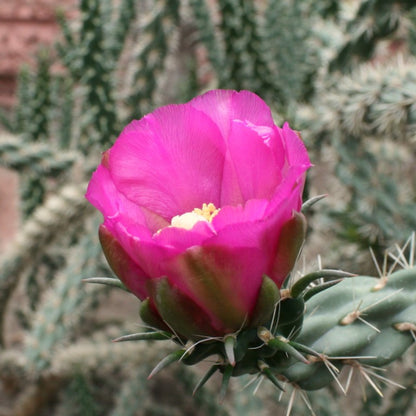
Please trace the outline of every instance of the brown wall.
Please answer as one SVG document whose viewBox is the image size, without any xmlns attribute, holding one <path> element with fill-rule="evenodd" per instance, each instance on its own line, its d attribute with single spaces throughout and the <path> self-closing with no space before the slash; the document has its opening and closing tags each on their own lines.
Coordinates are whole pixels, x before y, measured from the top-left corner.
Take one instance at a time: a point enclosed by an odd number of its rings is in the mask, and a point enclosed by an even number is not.
<svg viewBox="0 0 416 416">
<path fill-rule="evenodd" d="M 55 11 L 59 6 L 67 12 L 72 11 L 71 6 L 77 5 L 77 0 L 0 0 L 0 107 L 9 109 L 13 106 L 16 83 L 16 77 L 20 66 L 26 62 L 32 62 L 33 55 L 42 44 L 47 45 L 54 42 L 59 31 L 55 18 Z M 5 250 L 15 235 L 19 225 L 18 194 L 18 173 L 0 168 L 0 254 Z M 0 139 L 4 139 L 4 135 L 0 127 Z"/>
<path fill-rule="evenodd" d="M 30 62 L 33 55 L 40 46 L 50 44 L 55 40 L 59 30 L 55 20 L 55 16 L 56 10 L 60 8 L 69 13 L 77 3 L 78 0 L 0 0 L 0 107 L 10 108 L 14 101 L 13 97 L 16 84 L 16 76 L 21 65 L 26 62 Z"/>
</svg>

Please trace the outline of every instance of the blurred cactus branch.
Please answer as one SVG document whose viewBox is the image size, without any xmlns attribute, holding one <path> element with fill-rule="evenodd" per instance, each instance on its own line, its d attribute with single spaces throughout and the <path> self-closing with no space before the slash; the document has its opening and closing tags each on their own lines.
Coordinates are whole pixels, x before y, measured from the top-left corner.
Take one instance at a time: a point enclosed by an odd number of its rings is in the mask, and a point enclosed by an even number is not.
<svg viewBox="0 0 416 416">
<path fill-rule="evenodd" d="M 347 30 L 350 35 L 335 57 L 331 62 L 328 70 L 333 71 L 337 70 L 343 72 L 350 71 L 358 63 L 364 62 L 373 58 L 376 47 L 381 40 L 392 38 L 395 33 L 400 37 L 409 29 L 409 12 L 415 9 L 416 3 L 411 0 L 364 0 L 360 4 L 353 19 L 347 24 Z"/>
<path fill-rule="evenodd" d="M 64 187 L 60 193 L 48 199 L 44 205 L 38 208 L 31 218 L 27 220 L 16 240 L 5 254 L 2 263 L 0 278 L 0 345 L 4 346 L 4 338 L 3 327 L 6 309 L 8 302 L 24 271 L 33 264 L 46 248 L 56 242 L 62 234 L 60 233 L 70 225 L 81 222 L 85 219 L 85 215 L 91 208 L 84 198 L 85 184 L 76 186 L 71 184 Z"/>
</svg>

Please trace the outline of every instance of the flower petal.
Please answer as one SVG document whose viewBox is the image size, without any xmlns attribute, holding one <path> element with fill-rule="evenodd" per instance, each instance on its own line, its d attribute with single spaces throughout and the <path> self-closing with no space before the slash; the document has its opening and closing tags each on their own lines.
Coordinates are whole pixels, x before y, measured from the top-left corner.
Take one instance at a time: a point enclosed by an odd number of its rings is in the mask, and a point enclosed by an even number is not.
<svg viewBox="0 0 416 416">
<path fill-rule="evenodd" d="M 231 90 L 212 90 L 191 100 L 189 104 L 207 114 L 219 127 L 224 138 L 228 137 L 230 127 L 230 123 L 234 120 L 247 120 L 256 125 L 273 127 L 274 124 L 270 109 L 262 99 L 252 92 L 243 90 L 239 92 Z"/>
<path fill-rule="evenodd" d="M 109 156 L 109 164 L 112 178 L 116 186 L 129 200 L 154 212 L 169 221 L 175 215 L 190 211 L 208 201 L 218 205 L 220 197 L 220 186 L 222 175 L 225 146 L 223 139 L 217 127 L 206 115 L 187 104 L 162 107 L 139 121 L 133 122 L 122 134 L 111 149 Z"/>
<path fill-rule="evenodd" d="M 244 202 L 253 199 L 269 199 L 273 194 L 276 187 L 281 182 L 281 174 L 273 153 L 270 148 L 265 142 L 264 138 L 248 125 L 240 121 L 234 121 L 231 125 L 230 134 L 228 139 L 228 143 L 230 154 L 230 161 L 233 165 L 236 175 L 231 178 L 238 183 L 228 184 L 226 175 L 223 178 L 223 190 L 221 196 L 221 206 L 230 205 L 227 189 L 239 187 Z"/>
<path fill-rule="evenodd" d="M 131 291 L 140 299 L 145 299 L 148 295 L 146 289 L 146 282 L 149 278 L 144 272 L 125 251 L 121 245 L 106 226 L 104 224 L 100 226 L 99 233 L 100 240 L 103 251 L 110 266 L 114 272 L 130 291 Z"/>
<path fill-rule="evenodd" d="M 191 298 L 211 316 L 214 327 L 219 327 L 228 331 L 237 331 L 248 318 L 255 305 L 256 300 L 262 281 L 262 274 L 258 272 L 267 265 L 260 265 L 253 262 L 253 258 L 262 258 L 256 252 L 259 248 L 230 247 L 210 245 L 192 247 L 179 256 L 172 258 L 167 265 L 167 275 L 170 281 Z"/>
</svg>

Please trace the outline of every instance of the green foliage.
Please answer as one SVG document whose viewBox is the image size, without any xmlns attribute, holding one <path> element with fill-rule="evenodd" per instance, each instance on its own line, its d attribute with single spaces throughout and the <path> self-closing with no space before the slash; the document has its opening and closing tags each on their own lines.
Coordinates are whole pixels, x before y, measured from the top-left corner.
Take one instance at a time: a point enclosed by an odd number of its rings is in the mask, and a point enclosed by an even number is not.
<svg viewBox="0 0 416 416">
<path fill-rule="evenodd" d="M 83 278 L 109 275 L 95 236 L 98 220 L 84 198 L 85 186 L 104 149 L 109 147 L 123 126 L 133 118 L 138 118 L 159 105 L 186 100 L 211 87 L 250 89 L 262 96 L 278 113 L 279 122 L 285 115 L 296 129 L 301 127 L 315 166 L 330 158 L 332 163 L 325 175 L 338 177 L 334 190 L 340 201 L 312 218 L 313 230 L 330 220 L 338 239 L 330 259 L 339 263 L 346 257 L 345 242 L 355 244 L 354 259 L 371 245 L 380 259 L 385 248 L 405 240 L 416 225 L 414 160 L 416 129 L 416 65 L 410 56 L 416 54 L 416 10 L 414 0 L 361 0 L 357 2 L 282 0 L 255 2 L 242 0 L 190 1 L 79 0 L 79 14 L 73 22 L 58 12 L 62 36 L 54 48 L 38 50 L 34 66 L 24 66 L 19 73 L 16 105 L 11 113 L 0 112 L 0 123 L 10 134 L 0 133 L 0 165 L 20 173 L 22 225 L 17 238 L 3 255 L 0 272 L 0 380 L 11 389 L 5 405 L 16 416 L 87 414 L 91 415 L 260 414 L 259 406 L 276 409 L 278 394 L 261 385 L 256 396 L 231 389 L 221 407 L 216 400 L 218 389 L 202 388 L 193 399 L 188 397 L 196 384 L 195 373 L 188 367 L 176 365 L 165 380 L 159 375 L 148 382 L 145 377 L 170 348 L 159 343 L 110 343 L 109 339 L 133 332 L 116 318 L 98 322 L 109 301 L 107 289 L 82 283 Z M 390 286 L 376 293 L 367 291 L 374 280 L 353 278 L 331 288 L 334 281 L 314 288 L 297 284 L 295 296 L 303 296 L 309 310 L 302 324 L 303 301 L 284 301 L 289 314 L 281 313 L 276 330 L 296 343 L 282 353 L 279 339 L 261 347 L 262 353 L 275 351 L 263 360 L 271 368 L 290 363 L 279 371 L 308 389 L 334 379 L 323 362 L 309 365 L 293 362 L 309 354 L 300 343 L 327 355 L 346 353 L 372 355 L 374 347 L 388 346 L 389 361 L 412 342 L 411 336 L 386 327 L 397 315 L 402 301 L 382 301 Z M 353 404 L 355 414 L 397 415 L 414 412 L 414 355 L 406 355 L 403 363 L 397 363 L 399 381 L 407 390 L 384 386 L 385 400 L 374 390 L 367 390 L 367 402 Z M 300 414 L 310 405 L 322 415 L 344 414 L 347 407 L 334 387 L 305 395 L 287 383 L 282 404 Z M 329 320 L 319 311 L 312 313 L 314 302 L 328 306 L 330 294 L 341 298 L 332 319 L 340 318 L 342 304 L 348 311 L 379 301 L 363 318 L 382 331 L 381 335 L 358 319 L 350 325 L 329 327 Z M 250 349 L 236 369 L 219 365 L 213 369 L 223 371 L 227 383 L 232 372 L 260 369 Z M 330 361 L 331 365 L 349 367 L 362 379 L 363 364 Z M 212 353 L 202 342 L 190 355 L 195 361 Z M 261 378 L 268 378 L 276 385 L 282 382 L 263 365 Z M 374 311 L 379 305 L 393 308 L 383 321 Z M 358 347 L 363 338 L 381 339 L 366 350 Z M 413 324 L 414 310 L 411 306 L 402 312 Z M 403 266 L 404 253 L 388 259 Z M 8 328 L 17 315 L 17 335 Z M 248 340 L 258 347 L 257 333 L 251 333 Z M 391 61 L 398 47 L 406 55 Z M 295 341 L 291 328 L 303 328 Z M 329 249 L 326 240 L 320 249 L 324 257 Z M 314 321 L 324 335 L 318 340 Z M 174 383 L 175 403 L 170 402 Z M 376 383 L 384 380 L 371 374 Z M 230 357 L 221 349 L 225 361 Z M 359 294 L 364 302 L 358 306 Z"/>
<path fill-rule="evenodd" d="M 346 77 L 342 77 L 327 93 L 321 101 L 319 111 L 325 121 L 317 128 L 316 137 L 327 138 L 336 151 L 336 174 L 345 188 L 345 206 L 332 211 L 332 215 L 337 219 L 339 232 L 346 240 L 360 244 L 364 248 L 373 245 L 381 256 L 382 250 L 398 241 L 404 241 L 411 230 L 416 229 L 416 218 L 415 201 L 416 177 L 412 172 L 414 168 L 416 125 L 416 64 L 412 59 L 405 63 L 399 61 L 396 65 L 364 67 Z"/>
</svg>

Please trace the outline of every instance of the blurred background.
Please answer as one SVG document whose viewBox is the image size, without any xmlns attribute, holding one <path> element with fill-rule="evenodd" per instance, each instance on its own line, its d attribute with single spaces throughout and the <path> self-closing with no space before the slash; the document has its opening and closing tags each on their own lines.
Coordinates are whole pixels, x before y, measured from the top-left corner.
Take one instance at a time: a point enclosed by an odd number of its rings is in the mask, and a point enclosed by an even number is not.
<svg viewBox="0 0 416 416">
<path fill-rule="evenodd" d="M 385 255 L 386 249 L 403 246 L 416 227 L 416 3 L 412 0 L 258 0 L 153 0 L 11 0 L 0 5 L 0 416 L 36 415 L 217 415 L 285 414 L 290 393 L 281 396 L 264 383 L 253 396 L 253 388 L 242 388 L 249 379 L 235 381 L 224 405 L 216 403 L 216 383 L 212 382 L 195 398 L 190 394 L 202 369 L 174 368 L 148 382 L 146 376 L 169 347 L 156 344 L 136 343 L 111 344 L 110 339 L 139 329 L 138 301 L 130 295 L 80 282 L 84 277 L 111 275 L 101 253 L 96 232 L 101 218 L 84 200 L 85 186 L 104 149 L 110 147 L 125 124 L 163 104 L 182 102 L 212 88 L 250 89 L 260 95 L 272 108 L 277 125 L 289 120 L 291 127 L 301 132 L 315 166 L 309 175 L 304 198 L 328 194 L 309 214 L 309 233 L 299 272 L 323 266 L 372 275 L 378 274 L 372 257 L 387 268 L 392 260 Z M 385 385 L 383 400 L 364 382 L 356 384 L 347 400 L 336 387 L 308 395 L 318 415 L 413 415 L 416 379 L 414 350 L 410 352 L 389 370 L 388 376 L 406 386 L 405 390 Z M 292 414 L 305 414 L 309 411 L 298 394 Z"/>
</svg>

